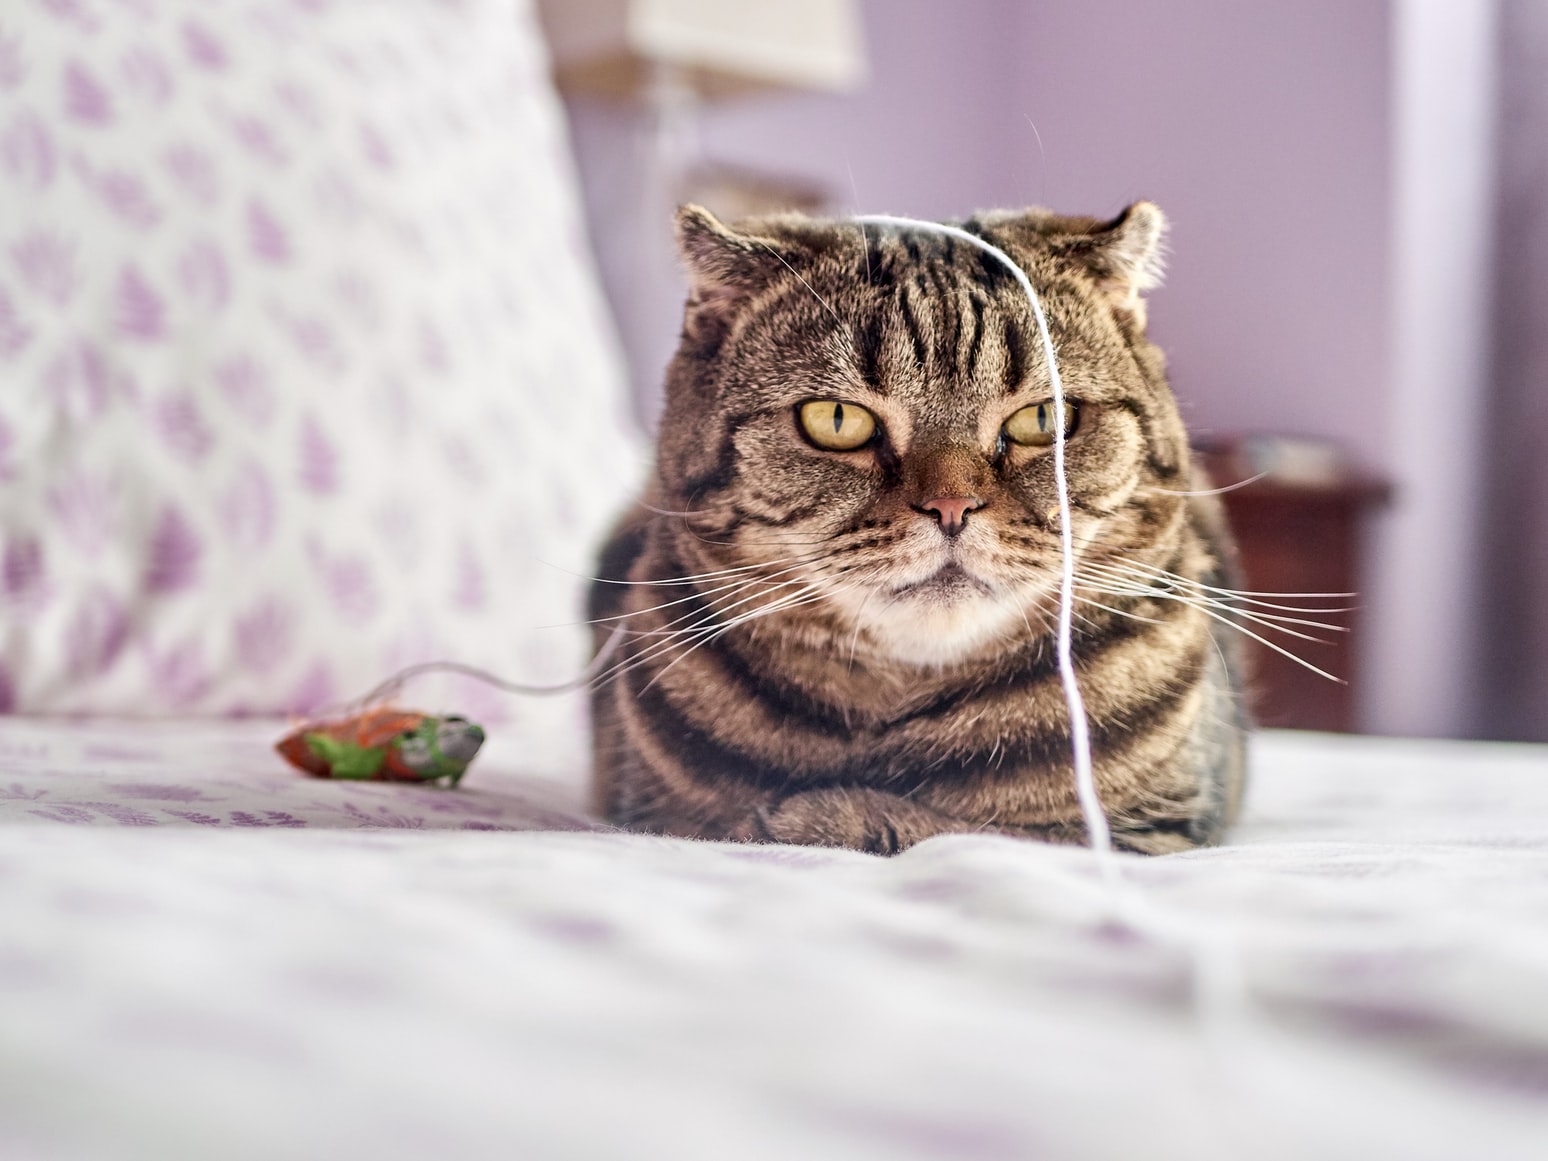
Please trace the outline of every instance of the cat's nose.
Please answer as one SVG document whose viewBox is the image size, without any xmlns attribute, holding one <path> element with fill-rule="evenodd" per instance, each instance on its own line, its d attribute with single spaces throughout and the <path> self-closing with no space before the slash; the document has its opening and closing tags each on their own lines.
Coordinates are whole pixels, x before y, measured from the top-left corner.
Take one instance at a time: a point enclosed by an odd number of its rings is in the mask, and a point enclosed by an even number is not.
<svg viewBox="0 0 1548 1161">
<path fill-rule="evenodd" d="M 934 513 L 939 522 L 941 529 L 949 536 L 956 536 L 965 526 L 967 513 L 984 507 L 984 502 L 976 497 L 947 496 L 935 498 L 927 501 L 920 506 L 922 510 Z"/>
</svg>

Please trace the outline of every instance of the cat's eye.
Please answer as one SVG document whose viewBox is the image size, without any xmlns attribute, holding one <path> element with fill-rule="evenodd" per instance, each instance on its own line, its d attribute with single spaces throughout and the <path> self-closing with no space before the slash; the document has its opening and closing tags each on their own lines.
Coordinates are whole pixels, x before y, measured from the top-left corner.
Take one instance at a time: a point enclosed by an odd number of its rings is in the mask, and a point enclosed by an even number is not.
<svg viewBox="0 0 1548 1161">
<path fill-rule="evenodd" d="M 804 434 L 816 445 L 825 449 L 840 451 L 854 450 L 868 443 L 876 432 L 877 424 L 874 416 L 867 410 L 854 404 L 835 400 L 824 400 L 803 403 L 797 412 Z"/>
<path fill-rule="evenodd" d="M 1009 417 L 1003 427 L 1004 435 L 1012 441 L 1023 446 L 1040 447 L 1050 446 L 1054 443 L 1056 434 L 1055 420 L 1056 408 L 1051 400 L 1022 408 Z M 1065 438 L 1071 437 L 1078 425 L 1079 415 L 1078 405 L 1067 401 L 1063 404 L 1062 429 Z"/>
</svg>

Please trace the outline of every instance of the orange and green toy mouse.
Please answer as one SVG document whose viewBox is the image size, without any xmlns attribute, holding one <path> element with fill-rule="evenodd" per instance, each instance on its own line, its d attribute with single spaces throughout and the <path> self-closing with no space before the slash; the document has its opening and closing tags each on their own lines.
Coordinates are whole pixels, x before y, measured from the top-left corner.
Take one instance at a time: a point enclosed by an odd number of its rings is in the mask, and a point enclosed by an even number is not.
<svg viewBox="0 0 1548 1161">
<path fill-rule="evenodd" d="M 277 742 L 276 749 L 288 762 L 312 776 L 335 779 L 393 781 L 423 783 L 444 780 L 456 788 L 486 736 L 482 727 L 457 715 L 435 716 L 416 711 L 379 708 L 341 719 L 308 723 Z"/>
</svg>

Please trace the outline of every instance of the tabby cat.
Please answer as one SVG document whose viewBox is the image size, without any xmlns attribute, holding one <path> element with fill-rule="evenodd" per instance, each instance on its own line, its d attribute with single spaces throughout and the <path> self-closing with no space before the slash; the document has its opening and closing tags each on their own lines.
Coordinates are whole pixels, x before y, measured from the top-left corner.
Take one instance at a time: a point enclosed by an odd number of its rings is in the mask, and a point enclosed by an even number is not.
<svg viewBox="0 0 1548 1161">
<path fill-rule="evenodd" d="M 931 231 L 782 216 L 725 225 L 697 206 L 678 212 L 678 243 L 691 280 L 680 345 L 669 369 L 654 484 L 606 545 L 590 604 L 598 648 L 610 651 L 594 696 L 596 799 L 605 817 L 625 827 L 680 836 L 837 845 L 890 854 L 938 833 L 990 831 L 1068 843 L 1085 841 L 1054 644 L 1061 562 L 1053 442 L 1063 424 L 1076 568 L 1074 657 L 1089 716 L 1096 784 L 1118 848 L 1155 854 L 1217 841 L 1236 811 L 1244 773 L 1244 719 L 1237 644 L 1209 611 L 1209 595 L 1231 575 L 1232 551 L 1219 506 L 1196 473 L 1160 351 L 1147 340 L 1143 292 L 1158 283 L 1164 216 L 1142 201 L 1107 223 L 1037 210 L 979 215 L 960 226 L 1004 250 L 1032 279 L 1048 317 L 1068 406 L 1056 414 L 1031 305 L 1012 272 L 980 249 Z"/>
</svg>

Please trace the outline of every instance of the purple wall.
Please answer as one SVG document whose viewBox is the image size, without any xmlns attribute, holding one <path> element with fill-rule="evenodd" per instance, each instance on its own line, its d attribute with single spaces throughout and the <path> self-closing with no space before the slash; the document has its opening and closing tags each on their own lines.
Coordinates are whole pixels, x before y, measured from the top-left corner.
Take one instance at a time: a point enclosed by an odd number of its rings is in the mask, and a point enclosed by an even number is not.
<svg viewBox="0 0 1548 1161">
<path fill-rule="evenodd" d="M 815 176 L 832 190 L 836 209 L 930 217 L 962 217 L 976 209 L 1025 203 L 1037 166 L 1036 135 L 1021 113 L 1026 2 L 1017 0 L 865 0 L 862 7 L 871 73 L 863 90 L 847 96 L 794 96 L 721 107 L 708 112 L 703 137 L 706 153 L 766 170 L 798 172 Z"/>
<path fill-rule="evenodd" d="M 1168 282 L 1152 299 L 1152 332 L 1170 354 L 1172 378 L 1196 432 L 1256 430 L 1314 434 L 1342 440 L 1370 465 L 1384 465 L 1388 241 L 1388 5 L 1385 0 L 1301 0 L 1294 4 L 1242 4 L 1235 0 L 1186 0 L 1154 5 L 1116 0 L 1069 0 L 1027 6 L 1022 103 L 1040 127 L 1047 156 L 1044 197 L 1054 205 L 1106 213 L 1139 196 L 1156 201 L 1173 220 Z"/>
</svg>

